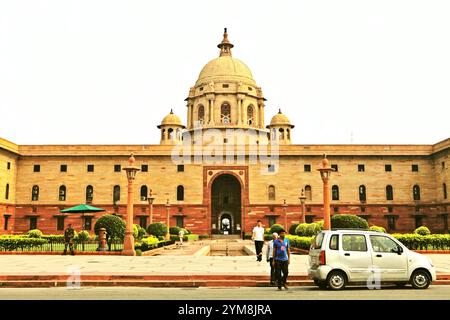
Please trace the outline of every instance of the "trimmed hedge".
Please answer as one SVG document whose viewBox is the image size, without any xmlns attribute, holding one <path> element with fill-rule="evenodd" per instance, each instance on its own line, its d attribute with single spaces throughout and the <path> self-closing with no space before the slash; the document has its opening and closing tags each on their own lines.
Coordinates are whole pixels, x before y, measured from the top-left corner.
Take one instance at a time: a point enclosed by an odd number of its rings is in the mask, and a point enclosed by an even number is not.
<svg viewBox="0 0 450 320">
<path fill-rule="evenodd" d="M 303 237 L 311 237 L 317 234 L 318 233 L 322 230 L 322 226 L 318 222 L 315 222 L 311 223 L 303 223 L 298 225 L 295 231 L 295 235 Z"/>
<path fill-rule="evenodd" d="M 283 226 L 279 224 L 273 224 L 270 228 L 269 234 L 271 235 L 275 232 L 279 234 L 280 230 L 285 228 L 283 227 L 285 226 Z"/>
<path fill-rule="evenodd" d="M 294 235 L 296 234 L 295 231 L 297 227 L 299 224 L 295 223 L 296 224 L 292 224 L 289 229 L 289 234 Z"/>
<path fill-rule="evenodd" d="M 423 236 L 419 234 L 391 234 L 398 240 L 408 248 L 412 250 L 446 250 L 450 249 L 450 234 L 437 234 L 427 235 Z"/>
<path fill-rule="evenodd" d="M 27 236 L 30 238 L 41 238 L 43 235 L 42 231 L 41 231 L 38 229 L 34 229 L 29 231 L 28 230 Z"/>
<path fill-rule="evenodd" d="M 150 224 L 147 228 L 147 231 L 148 233 L 157 237 L 164 237 L 167 233 L 167 225 L 161 222 L 156 222 L 158 223 L 154 223 Z"/>
<path fill-rule="evenodd" d="M 181 230 L 185 231 L 184 232 L 184 235 L 187 235 L 191 234 L 187 229 L 183 228 L 181 228 L 176 226 L 174 227 L 170 227 L 169 229 L 169 233 L 172 235 L 178 235 Z"/>
<path fill-rule="evenodd" d="M 364 219 L 355 215 L 347 214 L 337 214 L 331 217 L 331 228 L 346 228 L 363 229 L 367 230 L 369 227 L 367 221 Z"/>
<path fill-rule="evenodd" d="M 148 238 L 143 238 L 141 242 L 137 244 L 135 244 L 135 250 L 139 250 L 142 252 L 157 248 L 160 241 L 155 237 L 146 237 Z"/>
<path fill-rule="evenodd" d="M 372 225 L 369 229 L 369 231 L 373 231 L 382 233 L 386 233 L 386 232 L 385 228 L 373 225 L 373 227 Z"/>
<path fill-rule="evenodd" d="M 309 250 L 313 237 L 306 237 L 291 235 L 287 235 L 286 238 L 289 239 L 290 242 L 292 247 L 293 247 L 305 250 Z"/>
<path fill-rule="evenodd" d="M 190 234 L 186 235 L 186 233 L 183 238 L 183 241 L 194 241 L 199 240 L 199 235 L 194 234 Z M 179 241 L 180 239 L 178 235 L 171 235 L 170 237 L 172 241 Z"/>
<path fill-rule="evenodd" d="M 421 226 L 421 227 L 416 228 L 413 233 L 416 234 L 422 235 L 423 236 L 430 235 L 431 233 L 429 229 L 425 226 Z"/>
<path fill-rule="evenodd" d="M 19 249 L 23 250 L 41 246 L 49 242 L 48 240 L 40 238 L 33 238 L 21 236 L 13 236 L 3 237 L 4 236 L 0 237 L 0 250 L 5 251 L 13 251 Z"/>
</svg>

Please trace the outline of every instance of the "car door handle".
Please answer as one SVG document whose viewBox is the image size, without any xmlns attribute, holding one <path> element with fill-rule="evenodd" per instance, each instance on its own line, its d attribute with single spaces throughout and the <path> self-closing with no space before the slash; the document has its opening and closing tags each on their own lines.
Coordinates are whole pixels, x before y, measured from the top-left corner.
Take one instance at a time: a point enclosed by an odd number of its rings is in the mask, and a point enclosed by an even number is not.
<svg viewBox="0 0 450 320">
<path fill-rule="evenodd" d="M 381 254 L 377 254 L 376 257 L 382 257 L 382 255 Z"/>
<path fill-rule="evenodd" d="M 346 253 L 343 255 L 347 256 L 350 256 L 350 253 Z"/>
</svg>

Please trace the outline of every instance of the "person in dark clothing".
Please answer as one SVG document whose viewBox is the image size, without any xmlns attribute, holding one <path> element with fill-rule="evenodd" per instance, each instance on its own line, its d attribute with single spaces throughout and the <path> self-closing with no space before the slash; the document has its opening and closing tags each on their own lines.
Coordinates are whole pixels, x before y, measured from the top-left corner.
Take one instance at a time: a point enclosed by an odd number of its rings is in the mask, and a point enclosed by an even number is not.
<svg viewBox="0 0 450 320">
<path fill-rule="evenodd" d="M 64 243 L 65 243 L 63 255 L 66 255 L 67 253 L 67 249 L 68 245 L 71 253 L 71 255 L 74 255 L 75 254 L 73 244 L 74 246 L 74 239 L 73 241 L 75 234 L 75 230 L 73 229 L 71 224 L 68 224 L 68 226 L 64 232 Z"/>
<path fill-rule="evenodd" d="M 276 277 L 275 268 L 272 262 L 273 262 L 273 245 L 274 241 L 278 238 L 278 234 L 274 232 L 272 235 L 272 240 L 269 241 L 267 245 L 266 259 L 268 263 L 269 263 L 271 268 L 270 277 L 270 284 L 273 285 L 275 284 Z"/>
<path fill-rule="evenodd" d="M 279 238 L 273 242 L 273 255 L 274 259 L 273 263 L 275 267 L 276 276 L 277 280 L 278 290 L 282 290 L 282 286 L 288 291 L 288 287 L 286 283 L 288 275 L 288 268 L 290 261 L 290 244 L 289 240 L 285 236 L 285 230 L 281 229 L 279 232 Z"/>
</svg>

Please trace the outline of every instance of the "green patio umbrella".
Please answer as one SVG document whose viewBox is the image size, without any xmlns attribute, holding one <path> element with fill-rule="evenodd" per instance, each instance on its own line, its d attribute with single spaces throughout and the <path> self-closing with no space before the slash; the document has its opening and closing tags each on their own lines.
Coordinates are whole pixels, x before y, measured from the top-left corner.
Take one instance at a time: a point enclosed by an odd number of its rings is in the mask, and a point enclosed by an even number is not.
<svg viewBox="0 0 450 320">
<path fill-rule="evenodd" d="M 106 210 L 99 208 L 85 204 L 81 204 L 76 206 L 62 210 L 61 209 L 61 213 L 82 213 L 84 216 L 84 212 L 85 213 L 102 212 Z M 84 226 L 83 224 L 83 228 L 84 230 Z"/>
</svg>

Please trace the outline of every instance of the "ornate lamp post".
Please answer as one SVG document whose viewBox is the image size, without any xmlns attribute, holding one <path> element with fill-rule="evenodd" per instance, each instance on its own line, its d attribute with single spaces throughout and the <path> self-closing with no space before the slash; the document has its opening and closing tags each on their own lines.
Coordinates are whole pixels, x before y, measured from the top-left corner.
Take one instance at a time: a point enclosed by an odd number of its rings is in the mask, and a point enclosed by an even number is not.
<svg viewBox="0 0 450 320">
<path fill-rule="evenodd" d="M 288 205 L 286 203 L 286 199 L 284 199 L 283 202 L 282 206 L 283 208 L 283 212 L 285 219 L 284 227 L 286 231 L 287 229 L 288 231 L 287 222 L 287 210 L 286 210 Z"/>
<path fill-rule="evenodd" d="M 170 241 L 170 234 L 169 230 L 170 226 L 170 205 L 169 200 L 168 198 L 166 203 L 167 219 L 167 229 L 166 240 Z"/>
<path fill-rule="evenodd" d="M 147 199 L 149 204 L 150 220 L 150 224 L 154 223 L 153 222 L 153 203 L 155 199 L 155 197 L 153 197 L 152 190 L 150 188 L 148 197 Z"/>
<path fill-rule="evenodd" d="M 306 222 L 305 215 L 305 206 L 306 196 L 304 194 L 304 189 L 301 190 L 301 196 L 300 194 L 299 198 L 301 205 L 301 211 L 302 215 L 301 219 L 302 223 L 304 223 Z"/>
<path fill-rule="evenodd" d="M 135 178 L 137 173 L 140 169 L 136 166 L 135 167 L 135 162 L 134 153 L 131 153 L 130 157 L 128 161 L 129 165 L 122 169 L 126 172 L 128 183 L 127 211 L 126 230 L 124 242 L 124 247 L 121 255 L 135 256 L 136 254 L 134 248 L 133 225 L 133 182 Z"/>
<path fill-rule="evenodd" d="M 328 159 L 326 158 L 326 154 L 323 155 L 322 164 L 322 168 L 317 169 L 320 173 L 323 183 L 323 199 L 324 205 L 323 203 L 324 209 L 323 207 L 324 217 L 324 230 L 330 230 L 331 226 L 330 215 L 330 195 L 328 182 L 330 177 L 331 173 L 333 170 L 329 165 Z"/>
</svg>

